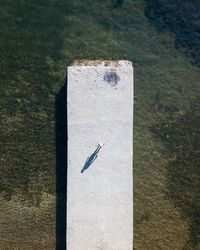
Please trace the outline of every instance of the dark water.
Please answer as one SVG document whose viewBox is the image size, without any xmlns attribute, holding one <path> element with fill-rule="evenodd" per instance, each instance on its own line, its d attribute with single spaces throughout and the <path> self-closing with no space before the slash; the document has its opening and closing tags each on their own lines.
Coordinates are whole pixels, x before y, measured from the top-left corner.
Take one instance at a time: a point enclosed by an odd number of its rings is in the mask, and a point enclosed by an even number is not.
<svg viewBox="0 0 200 250">
<path fill-rule="evenodd" d="M 179 49 L 187 55 L 190 59 L 191 63 L 200 66 L 200 46 L 199 42 L 200 38 L 200 2 L 197 0 L 190 1 L 188 0 L 183 1 L 177 0 L 145 0 L 146 4 L 145 13 L 151 22 L 159 31 L 170 30 L 174 34 L 175 44 L 176 48 Z"/>
<path fill-rule="evenodd" d="M 0 136 L 0 249 L 56 249 L 64 249 L 65 235 L 65 211 L 66 191 L 65 186 L 66 126 L 66 89 L 65 82 L 67 65 L 74 59 L 127 59 L 133 61 L 135 72 L 135 114 L 134 147 L 134 184 L 135 222 L 134 245 L 135 249 L 200 249 L 200 177 L 199 164 L 200 148 L 199 81 L 200 77 L 199 60 L 200 10 L 198 1 L 169 1 L 115 0 L 57 1 L 53 0 L 41 1 L 11 1 L 0 1 L 1 20 L 0 25 L 1 36 L 0 43 L 0 89 L 1 93 L 0 102 L 1 125 Z"/>
</svg>

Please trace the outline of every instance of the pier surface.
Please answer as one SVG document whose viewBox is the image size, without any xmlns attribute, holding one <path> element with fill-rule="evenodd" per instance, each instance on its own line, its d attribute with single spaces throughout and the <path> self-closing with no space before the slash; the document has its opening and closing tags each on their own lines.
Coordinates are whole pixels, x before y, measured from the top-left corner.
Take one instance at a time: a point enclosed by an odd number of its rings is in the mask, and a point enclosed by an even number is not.
<svg viewBox="0 0 200 250">
<path fill-rule="evenodd" d="M 75 61 L 68 69 L 67 113 L 68 117 L 68 159 L 67 182 L 67 250 L 133 250 L 133 176 L 132 172 L 133 166 L 133 69 L 131 61 Z"/>
</svg>

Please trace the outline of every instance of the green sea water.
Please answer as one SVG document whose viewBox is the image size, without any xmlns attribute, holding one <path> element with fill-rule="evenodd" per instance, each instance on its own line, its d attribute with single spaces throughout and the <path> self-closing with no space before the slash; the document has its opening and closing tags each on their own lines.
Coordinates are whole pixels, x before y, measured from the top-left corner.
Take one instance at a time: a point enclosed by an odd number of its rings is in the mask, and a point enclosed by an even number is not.
<svg viewBox="0 0 200 250">
<path fill-rule="evenodd" d="M 132 60 L 134 67 L 135 89 L 134 140 L 134 249 L 140 250 L 175 249 L 200 249 L 200 165 L 199 167 L 200 151 L 199 143 L 200 139 L 199 91 L 200 67 L 191 63 L 190 56 L 176 46 L 176 34 L 170 29 L 158 30 L 145 13 L 148 7 L 144 0 L 125 0 L 117 6 L 115 1 L 97 0 L 73 1 L 62 0 L 58 1 L 52 0 L 18 0 L 0 0 L 0 114 L 1 118 L 0 129 L 0 249 L 50 249 L 64 250 L 64 245 L 59 235 L 58 222 L 62 224 L 62 202 L 65 198 L 64 181 L 59 179 L 66 174 L 57 172 L 65 169 L 61 143 L 66 141 L 61 139 L 65 132 L 65 90 L 66 68 L 74 59 L 105 59 L 114 60 L 121 59 Z"/>
</svg>

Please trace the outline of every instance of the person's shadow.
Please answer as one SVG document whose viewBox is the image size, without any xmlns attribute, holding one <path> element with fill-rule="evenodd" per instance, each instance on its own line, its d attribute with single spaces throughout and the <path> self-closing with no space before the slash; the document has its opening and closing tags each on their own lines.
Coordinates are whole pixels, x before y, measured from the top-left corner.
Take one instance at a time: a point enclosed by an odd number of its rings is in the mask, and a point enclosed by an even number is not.
<svg viewBox="0 0 200 250">
<path fill-rule="evenodd" d="M 56 146 L 56 250 L 66 250 L 66 226 L 67 220 L 66 222 L 67 200 L 67 135 L 67 81 L 67 77 L 64 85 L 59 92 L 56 97 L 55 106 L 55 119 L 56 125 L 55 123 Z"/>
</svg>

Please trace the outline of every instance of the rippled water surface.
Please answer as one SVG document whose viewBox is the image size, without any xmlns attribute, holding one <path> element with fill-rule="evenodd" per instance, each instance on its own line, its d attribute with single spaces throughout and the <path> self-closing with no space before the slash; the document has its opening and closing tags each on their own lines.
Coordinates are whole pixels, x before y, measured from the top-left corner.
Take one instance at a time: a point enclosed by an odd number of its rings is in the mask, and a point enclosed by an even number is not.
<svg viewBox="0 0 200 250">
<path fill-rule="evenodd" d="M 66 133 L 65 100 L 65 86 L 66 68 L 73 59 L 127 59 L 133 61 L 135 73 L 135 109 L 134 134 L 134 248 L 138 250 L 175 249 L 200 249 L 200 165 L 200 144 L 199 85 L 200 73 L 199 64 L 200 56 L 198 39 L 200 35 L 200 17 L 198 1 L 186 1 L 172 0 L 160 1 L 126 0 L 122 1 L 96 0 L 75 1 L 35 0 L 24 1 L 0 0 L 0 30 L 1 34 L 0 45 L 0 112 L 1 116 L 0 147 L 0 249 L 56 249 L 63 249 L 65 239 L 64 232 L 63 214 L 65 202 L 65 179 L 63 175 L 65 168 L 65 137 Z"/>
</svg>

